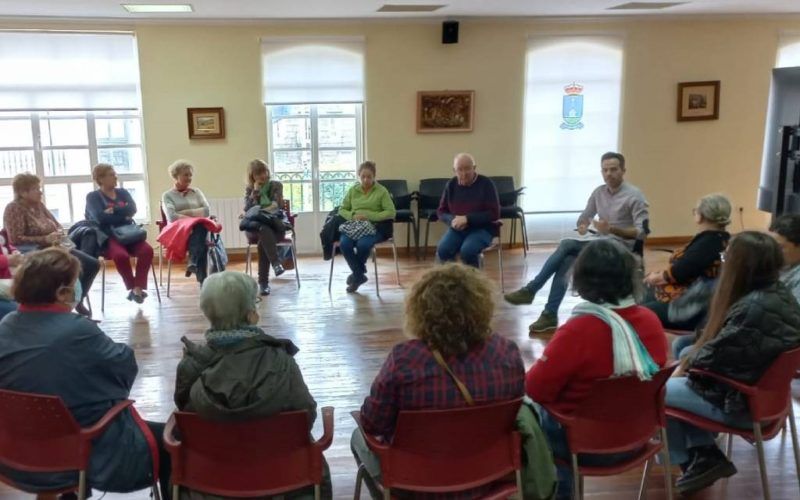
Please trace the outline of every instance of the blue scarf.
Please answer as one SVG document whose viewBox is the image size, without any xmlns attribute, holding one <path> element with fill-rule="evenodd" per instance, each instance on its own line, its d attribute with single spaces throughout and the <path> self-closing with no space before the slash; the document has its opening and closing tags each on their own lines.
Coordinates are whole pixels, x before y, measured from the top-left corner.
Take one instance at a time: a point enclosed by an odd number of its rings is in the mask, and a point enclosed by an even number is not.
<svg viewBox="0 0 800 500">
<path fill-rule="evenodd" d="M 255 326 L 241 326 L 230 330 L 222 330 L 208 329 L 205 333 L 205 338 L 208 345 L 215 348 L 229 346 L 237 343 L 244 339 L 256 337 L 266 334 L 261 329 Z"/>
<path fill-rule="evenodd" d="M 637 334 L 628 322 L 619 315 L 614 309 L 621 309 L 633 306 L 635 302 L 631 296 L 615 304 L 597 304 L 590 302 L 584 302 L 577 305 L 572 312 L 572 317 L 588 314 L 596 317 L 608 324 L 611 329 L 612 335 L 613 356 L 614 368 L 613 377 L 620 377 L 634 374 L 641 380 L 650 380 L 654 374 L 658 372 L 659 368 L 643 345 Z"/>
</svg>

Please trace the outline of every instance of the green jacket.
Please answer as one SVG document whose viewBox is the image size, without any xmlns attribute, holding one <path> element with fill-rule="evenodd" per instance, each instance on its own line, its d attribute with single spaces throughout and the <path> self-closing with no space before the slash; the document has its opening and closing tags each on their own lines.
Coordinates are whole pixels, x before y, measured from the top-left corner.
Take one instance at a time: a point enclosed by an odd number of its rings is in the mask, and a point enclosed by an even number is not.
<svg viewBox="0 0 800 500">
<path fill-rule="evenodd" d="M 552 454 L 546 436 L 540 427 L 538 415 L 530 401 L 526 396 L 516 417 L 516 425 L 522 439 L 522 482 L 523 496 L 525 500 L 540 500 L 554 498 L 557 490 L 557 481 L 556 470 Z"/>
<path fill-rule="evenodd" d="M 347 220 L 352 220 L 355 214 L 360 214 L 365 215 L 369 221 L 374 222 L 390 219 L 394 219 L 396 212 L 392 198 L 388 190 L 383 186 L 376 182 L 368 194 L 364 193 L 363 189 L 359 183 L 351 187 L 345 195 L 339 210 L 339 215 Z"/>
</svg>

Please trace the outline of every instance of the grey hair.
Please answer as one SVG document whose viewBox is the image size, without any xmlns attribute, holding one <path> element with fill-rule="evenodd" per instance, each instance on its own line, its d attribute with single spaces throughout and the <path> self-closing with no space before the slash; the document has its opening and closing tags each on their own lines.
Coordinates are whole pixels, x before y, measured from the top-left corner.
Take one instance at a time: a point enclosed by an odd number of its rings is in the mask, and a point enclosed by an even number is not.
<svg viewBox="0 0 800 500">
<path fill-rule="evenodd" d="M 732 209 L 731 204 L 727 197 L 719 193 L 715 193 L 704 196 L 699 200 L 697 208 L 698 213 L 707 221 L 711 223 L 716 224 L 722 228 L 730 224 L 731 220 L 730 218 Z"/>
<path fill-rule="evenodd" d="M 477 166 L 476 162 L 474 158 L 471 154 L 464 152 L 460 153 L 458 153 L 454 158 L 454 165 L 459 163 L 461 159 L 467 159 L 471 162 L 471 166 Z"/>
<path fill-rule="evenodd" d="M 230 330 L 248 324 L 247 317 L 250 312 L 256 310 L 257 294 L 257 285 L 254 279 L 244 273 L 231 271 L 225 271 L 209 275 L 203 283 L 200 295 L 200 307 L 204 314 L 211 324 L 212 328 L 222 330 Z"/>
<path fill-rule="evenodd" d="M 177 179 L 177 177 L 182 171 L 187 170 L 194 172 L 194 168 L 192 164 L 187 160 L 183 159 L 179 159 L 174 162 L 168 167 L 168 171 L 170 175 L 173 179 Z"/>
</svg>

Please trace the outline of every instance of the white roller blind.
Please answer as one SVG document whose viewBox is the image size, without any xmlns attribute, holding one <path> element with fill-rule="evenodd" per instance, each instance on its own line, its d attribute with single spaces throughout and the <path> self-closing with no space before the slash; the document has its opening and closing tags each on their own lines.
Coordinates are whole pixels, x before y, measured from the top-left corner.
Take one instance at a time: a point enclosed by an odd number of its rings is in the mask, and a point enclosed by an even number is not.
<svg viewBox="0 0 800 500">
<path fill-rule="evenodd" d="M 0 31 L 0 109 L 52 110 L 65 109 L 140 109 L 138 60 L 134 35 L 127 33 L 84 33 Z"/>
<path fill-rule="evenodd" d="M 264 38 L 262 42 L 262 66 L 263 98 L 265 104 L 285 104 L 351 102 L 364 102 L 364 38 Z"/>
<path fill-rule="evenodd" d="M 525 210 L 535 212 L 582 210 L 591 191 L 602 182 L 600 171 L 600 157 L 604 152 L 618 149 L 618 138 L 623 58 L 623 38 L 616 36 L 537 36 L 529 39 L 526 67 L 524 122 L 523 180 L 526 190 L 523 200 Z"/>
<path fill-rule="evenodd" d="M 779 42 L 776 65 L 775 67 L 795 67 L 800 66 L 800 35 L 796 34 L 791 35 L 781 35 Z"/>
</svg>

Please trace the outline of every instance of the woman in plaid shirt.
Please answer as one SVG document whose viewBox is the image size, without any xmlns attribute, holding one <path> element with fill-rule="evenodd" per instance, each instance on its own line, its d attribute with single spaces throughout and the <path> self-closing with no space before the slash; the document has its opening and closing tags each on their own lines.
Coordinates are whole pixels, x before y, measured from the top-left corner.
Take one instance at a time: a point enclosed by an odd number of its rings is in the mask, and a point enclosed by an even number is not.
<svg viewBox="0 0 800 500">
<path fill-rule="evenodd" d="M 490 324 L 494 310 L 492 284 L 478 270 L 459 264 L 448 264 L 429 271 L 413 287 L 406 301 L 407 332 L 412 339 L 397 345 L 393 348 L 373 383 L 361 409 L 361 422 L 363 431 L 389 441 L 392 437 L 400 410 L 445 409 L 467 406 L 464 397 L 444 368 L 437 363 L 433 352 L 438 350 L 455 376 L 465 385 L 476 404 L 485 404 L 522 397 L 524 393 L 524 368 L 518 347 L 515 343 L 492 331 Z M 380 482 L 380 463 L 367 447 L 359 429 L 353 433 L 351 446 L 358 464 L 363 463 L 372 479 Z M 473 491 L 468 491 L 459 496 L 471 498 Z"/>
</svg>

